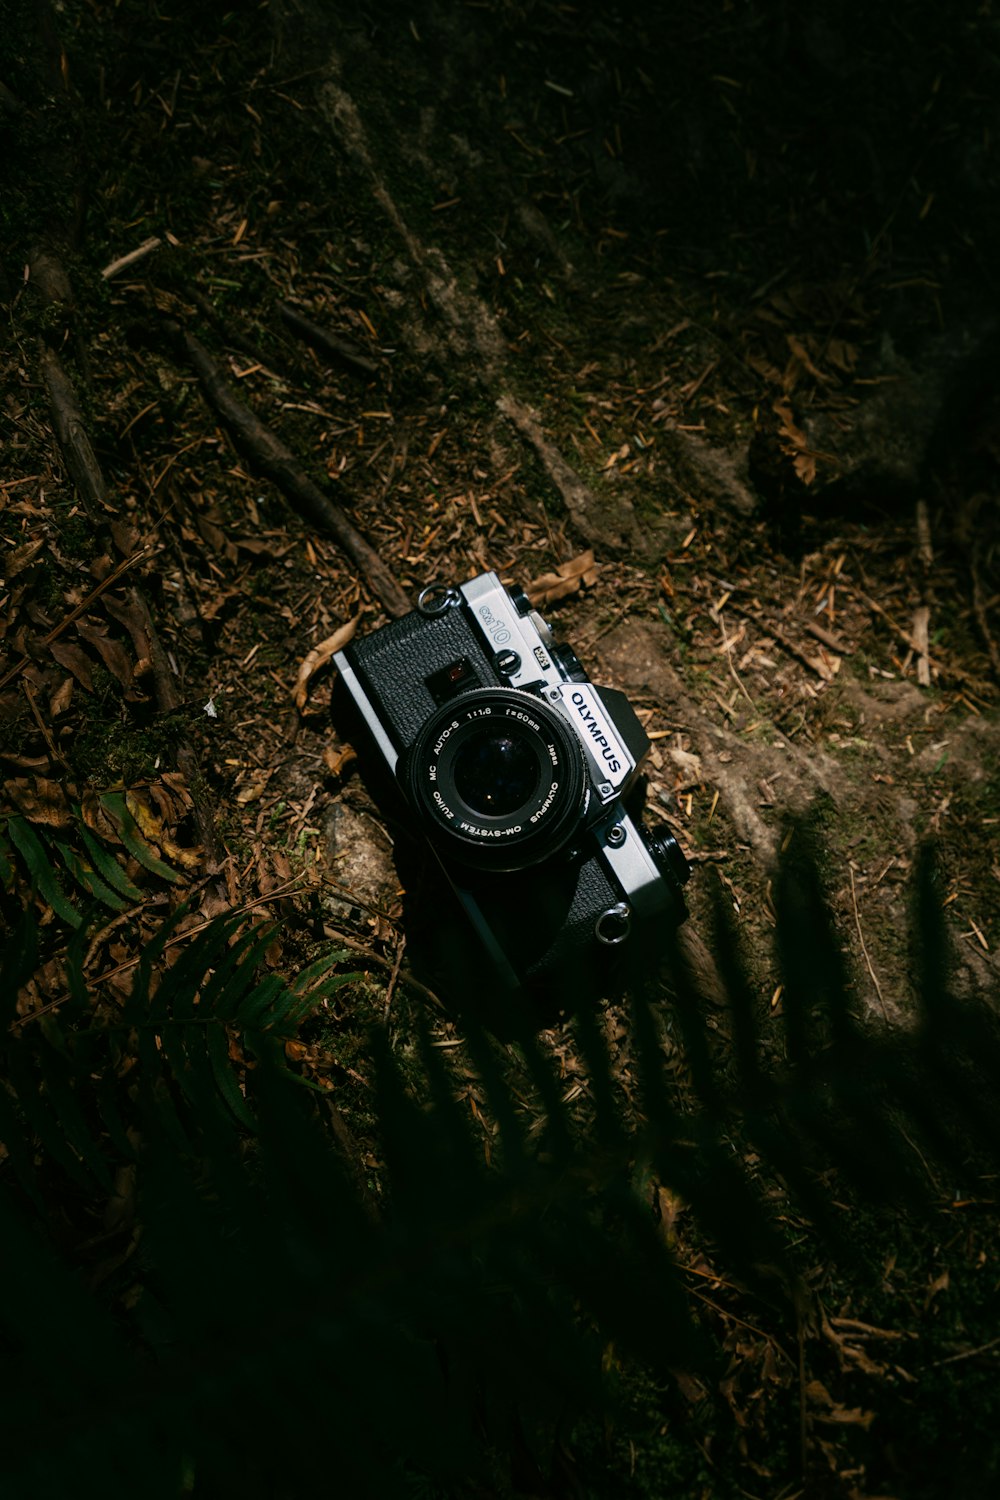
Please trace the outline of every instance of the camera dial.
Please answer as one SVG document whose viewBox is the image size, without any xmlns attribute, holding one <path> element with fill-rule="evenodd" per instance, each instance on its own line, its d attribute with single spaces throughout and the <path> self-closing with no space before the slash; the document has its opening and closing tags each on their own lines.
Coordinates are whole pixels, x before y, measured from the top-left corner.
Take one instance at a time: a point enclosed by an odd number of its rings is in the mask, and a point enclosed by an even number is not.
<svg viewBox="0 0 1000 1500">
<path fill-rule="evenodd" d="M 673 888 L 679 897 L 682 886 L 687 883 L 690 873 L 690 867 L 678 843 L 666 824 L 661 823 L 650 826 L 640 826 L 641 837 L 661 874 Z"/>
<path fill-rule="evenodd" d="M 464 693 L 440 709 L 424 725 L 409 756 L 405 775 L 412 802 L 421 814 L 430 837 L 441 850 L 476 868 L 513 872 L 530 866 L 560 851 L 579 825 L 590 793 L 581 748 L 561 716 L 535 696 L 515 689 L 490 688 Z"/>
</svg>

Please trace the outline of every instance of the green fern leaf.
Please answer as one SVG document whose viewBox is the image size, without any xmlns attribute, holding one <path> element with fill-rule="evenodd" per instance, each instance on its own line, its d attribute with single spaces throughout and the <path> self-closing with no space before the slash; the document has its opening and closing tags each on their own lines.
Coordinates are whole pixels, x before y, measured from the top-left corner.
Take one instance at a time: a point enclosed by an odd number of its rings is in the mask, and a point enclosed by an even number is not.
<svg viewBox="0 0 1000 1500">
<path fill-rule="evenodd" d="M 4 1146 L 15 1174 L 23 1189 L 37 1205 L 41 1206 L 33 1160 L 33 1152 L 27 1141 L 23 1120 L 18 1118 L 13 1098 L 4 1082 L 0 1080 L 0 1141 Z"/>
<path fill-rule="evenodd" d="M 95 837 L 84 828 L 80 828 L 79 832 L 85 849 L 95 869 L 109 886 L 117 891 L 130 902 L 142 902 L 143 894 L 128 878 L 117 861 L 109 851 L 103 848 Z"/>
<path fill-rule="evenodd" d="M 279 1031 L 295 1003 L 296 997 L 290 994 L 282 977 L 270 973 L 243 999 L 233 1013 L 234 1024 L 244 1031 Z"/>
<path fill-rule="evenodd" d="M 9 818 L 7 829 L 11 839 L 27 866 L 35 888 L 55 914 L 73 928 L 82 924 L 82 916 L 67 899 L 57 880 L 55 871 L 44 846 L 31 826 L 22 816 Z"/>
<path fill-rule="evenodd" d="M 350 955 L 348 949 L 338 949 L 326 954 L 301 971 L 291 982 L 289 988 L 297 995 L 301 995 L 326 973 L 336 963 L 347 959 Z"/>
<path fill-rule="evenodd" d="M 258 924 L 250 927 L 228 950 L 215 966 L 214 972 L 202 992 L 202 1004 L 207 1012 L 225 1018 L 231 1017 L 239 1005 L 245 991 L 252 983 L 257 963 L 272 940 L 275 928 L 272 924 Z"/>
<path fill-rule="evenodd" d="M 81 888 L 110 909 L 119 913 L 128 909 L 128 903 L 119 895 L 115 893 L 93 869 L 88 869 L 78 854 L 66 842 L 54 841 L 57 848 L 68 871 Z"/>
<path fill-rule="evenodd" d="M 115 821 L 124 847 L 144 868 L 163 879 L 175 884 L 182 879 L 181 875 L 157 857 L 142 837 L 138 827 L 126 804 L 124 793 L 105 793 L 100 800 L 102 805 Z"/>
<path fill-rule="evenodd" d="M 6 1062 L 9 1078 L 30 1130 L 34 1132 L 45 1152 L 69 1173 L 80 1186 L 89 1190 L 93 1184 L 77 1153 L 67 1142 L 66 1133 L 61 1122 L 49 1105 L 50 1094 L 45 1090 L 48 1079 L 44 1065 L 39 1078 L 25 1049 L 12 1045 L 8 1050 Z"/>
<path fill-rule="evenodd" d="M 11 853 L 10 845 L 3 836 L 4 831 L 0 830 L 0 888 L 10 891 L 13 887 L 15 872 L 14 865 L 10 857 Z"/>
<path fill-rule="evenodd" d="M 249 1108 L 234 1075 L 232 1062 L 229 1056 L 229 1037 L 225 1026 L 221 1023 L 207 1028 L 207 1050 L 214 1078 L 220 1093 L 239 1123 L 252 1130 L 256 1129 L 257 1122 Z"/>
</svg>

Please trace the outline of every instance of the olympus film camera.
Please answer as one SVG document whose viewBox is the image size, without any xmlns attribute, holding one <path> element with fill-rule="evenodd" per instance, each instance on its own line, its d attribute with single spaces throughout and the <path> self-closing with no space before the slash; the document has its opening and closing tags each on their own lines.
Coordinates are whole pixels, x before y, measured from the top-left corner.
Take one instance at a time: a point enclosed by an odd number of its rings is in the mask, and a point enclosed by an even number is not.
<svg viewBox="0 0 1000 1500">
<path fill-rule="evenodd" d="M 551 630 L 519 587 L 506 590 L 491 571 L 456 588 L 432 585 L 421 592 L 416 610 L 352 643 L 334 656 L 342 685 L 376 757 L 402 794 L 409 820 L 426 836 L 490 958 L 500 989 L 573 993 L 583 980 L 599 982 L 611 960 L 652 941 L 686 915 L 682 894 L 689 867 L 666 826 L 644 827 L 639 818 L 640 770 L 651 743 L 623 693 L 591 683 L 572 649 L 554 641 Z"/>
</svg>

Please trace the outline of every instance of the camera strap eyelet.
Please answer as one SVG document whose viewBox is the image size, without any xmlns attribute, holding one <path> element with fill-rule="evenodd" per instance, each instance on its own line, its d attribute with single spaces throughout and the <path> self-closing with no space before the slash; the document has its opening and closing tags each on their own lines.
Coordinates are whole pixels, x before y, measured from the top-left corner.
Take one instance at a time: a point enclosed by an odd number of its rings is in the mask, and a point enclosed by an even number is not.
<svg viewBox="0 0 1000 1500">
<path fill-rule="evenodd" d="M 425 587 L 418 596 L 417 607 L 420 613 L 428 617 L 433 618 L 441 615 L 461 602 L 460 592 L 453 587 L 439 583 L 434 583 Z"/>
<path fill-rule="evenodd" d="M 595 921 L 594 932 L 598 942 L 608 946 L 615 946 L 625 941 L 629 936 L 631 925 L 631 909 L 626 902 L 620 902 L 601 912 Z"/>
</svg>

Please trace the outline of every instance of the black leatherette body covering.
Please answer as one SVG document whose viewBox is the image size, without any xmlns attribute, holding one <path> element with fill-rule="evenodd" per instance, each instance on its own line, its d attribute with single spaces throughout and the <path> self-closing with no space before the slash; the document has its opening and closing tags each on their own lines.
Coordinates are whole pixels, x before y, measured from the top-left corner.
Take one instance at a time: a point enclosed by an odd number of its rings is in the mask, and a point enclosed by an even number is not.
<svg viewBox="0 0 1000 1500">
<path fill-rule="evenodd" d="M 344 651 L 399 751 L 410 748 L 426 720 L 439 708 L 424 680 L 456 660 L 466 658 L 477 675 L 481 686 L 496 686 L 499 680 L 491 659 L 466 621 L 462 607 L 452 607 L 444 614 L 432 619 L 415 611 L 350 644 Z"/>
<path fill-rule="evenodd" d="M 528 871 L 485 876 L 461 874 L 461 882 L 475 897 L 485 918 L 518 975 L 528 984 L 544 975 L 567 977 L 595 962 L 603 951 L 594 934 L 594 923 L 601 912 L 620 901 L 623 895 L 598 854 L 589 857 L 556 858 Z"/>
</svg>

